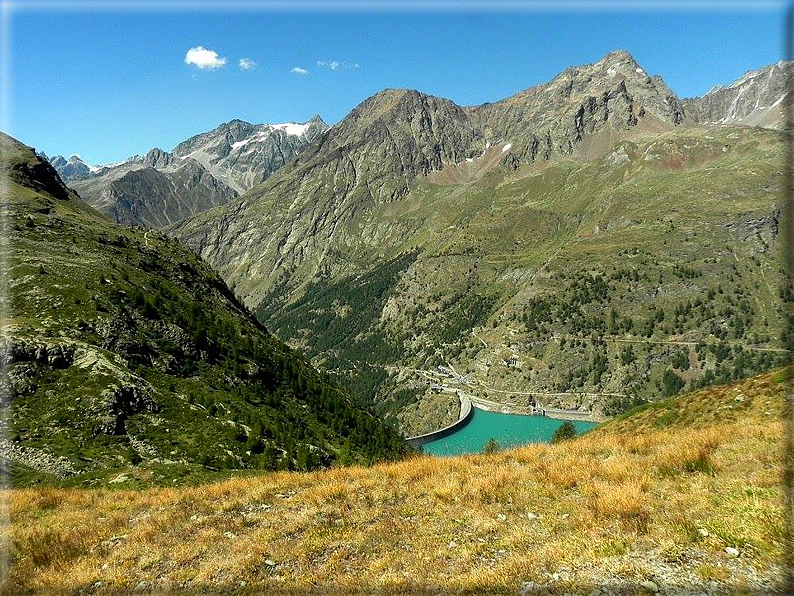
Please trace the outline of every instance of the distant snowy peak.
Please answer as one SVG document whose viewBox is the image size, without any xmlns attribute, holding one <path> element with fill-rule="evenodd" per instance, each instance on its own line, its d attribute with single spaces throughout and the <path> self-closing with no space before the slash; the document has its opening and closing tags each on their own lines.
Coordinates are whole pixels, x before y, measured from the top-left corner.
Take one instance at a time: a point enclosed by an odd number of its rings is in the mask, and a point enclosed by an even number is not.
<svg viewBox="0 0 794 596">
<path fill-rule="evenodd" d="M 179 144 L 172 152 L 173 156 L 180 159 L 191 159 L 197 161 L 218 179 L 238 192 L 242 192 L 262 182 L 285 163 L 293 158 L 317 136 L 328 130 L 327 124 L 317 115 L 305 123 L 290 122 L 277 124 L 253 124 L 236 119 L 220 125 L 211 131 L 194 136 Z"/>
<path fill-rule="evenodd" d="M 85 164 L 77 154 L 67 159 L 59 155 L 49 160 L 64 180 L 74 180 L 89 177 L 110 175 L 114 179 L 127 172 L 148 167 L 163 171 L 176 170 L 188 160 L 197 161 L 216 178 L 237 192 L 241 192 L 261 182 L 329 127 L 320 116 L 316 115 L 305 123 L 291 122 L 276 124 L 253 124 L 237 119 L 222 124 L 210 131 L 198 134 L 180 143 L 170 153 L 156 147 L 144 155 L 134 155 L 124 161 L 94 166 Z"/>
<path fill-rule="evenodd" d="M 267 125 L 269 124 L 255 125 L 257 130 L 248 137 L 231 143 L 230 146 L 233 151 L 239 150 L 253 143 L 256 143 L 269 137 L 276 131 L 282 131 L 287 135 L 298 137 L 302 137 L 308 134 L 314 125 L 312 122 L 300 123 L 290 122 L 288 123 L 277 124 Z M 264 127 L 264 130 L 259 129 Z"/>
<path fill-rule="evenodd" d="M 319 116 L 315 116 L 310 120 L 303 123 L 290 122 L 279 124 L 253 124 L 237 119 L 222 124 L 210 131 L 193 136 L 175 147 L 173 151 L 174 156 L 183 157 L 201 151 L 213 154 L 219 154 L 231 150 L 238 150 L 252 143 L 263 142 L 277 131 L 281 131 L 288 136 L 305 137 L 309 141 L 329 128 Z"/>
<path fill-rule="evenodd" d="M 136 155 L 122 162 L 94 168 L 81 163 L 80 175 L 69 184 L 88 203 L 117 222 L 159 228 L 231 200 L 246 190 L 262 182 L 295 156 L 328 127 L 318 115 L 305 123 L 253 124 L 237 119 L 222 124 L 210 131 L 198 134 L 180 143 L 170 152 L 155 147 L 143 155 Z M 75 159 L 66 160 L 59 156 L 57 163 L 65 168 L 70 162 L 76 167 Z"/>
<path fill-rule="evenodd" d="M 728 86 L 715 86 L 702 97 L 684 100 L 687 113 L 696 122 L 712 124 L 740 124 L 773 128 L 781 128 L 783 121 L 783 102 L 787 95 L 787 80 L 794 72 L 794 62 L 781 61 L 760 69 L 749 71 Z"/>
<path fill-rule="evenodd" d="M 67 159 L 60 155 L 56 155 L 49 159 L 50 163 L 57 172 L 63 181 L 67 181 L 82 178 L 87 176 L 94 172 L 99 171 L 102 167 L 87 165 L 78 154 L 73 154 Z"/>
</svg>

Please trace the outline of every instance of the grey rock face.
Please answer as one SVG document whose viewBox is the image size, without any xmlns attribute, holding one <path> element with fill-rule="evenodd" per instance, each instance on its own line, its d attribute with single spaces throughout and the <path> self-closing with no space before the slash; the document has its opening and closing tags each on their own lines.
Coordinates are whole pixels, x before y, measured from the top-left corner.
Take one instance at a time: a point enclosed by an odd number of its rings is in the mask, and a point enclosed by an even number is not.
<svg viewBox="0 0 794 596">
<path fill-rule="evenodd" d="M 174 162 L 174 158 L 173 155 L 158 148 L 154 148 L 145 155 L 142 161 L 144 166 L 154 168 L 164 168 Z"/>
<path fill-rule="evenodd" d="M 217 178 L 237 192 L 242 192 L 261 182 L 294 157 L 304 147 L 328 128 L 318 115 L 305 123 L 265 124 L 252 124 L 239 120 L 233 120 L 218 127 L 212 131 L 194 136 L 176 146 L 172 155 L 177 158 L 190 158 L 200 163 Z"/>
<path fill-rule="evenodd" d="M 101 394 L 97 405 L 99 410 L 96 415 L 98 422 L 94 430 L 96 434 L 124 435 L 126 431 L 125 420 L 132 414 L 139 411 L 158 412 L 158 406 L 151 396 L 151 387 L 132 384 L 120 385 L 114 385 L 105 390 Z"/>
<path fill-rule="evenodd" d="M 504 161 L 511 166 L 542 159 L 547 160 L 556 155 L 571 155 L 584 140 L 601 132 L 622 132 L 639 125 L 678 125 L 684 120 L 684 110 L 680 101 L 659 77 L 651 77 L 640 67 L 628 52 L 618 51 L 609 54 L 596 63 L 567 69 L 548 83 L 528 89 L 502 101 L 474 107 L 467 110 L 473 121 L 491 143 L 511 143 L 511 148 Z"/>
<path fill-rule="evenodd" d="M 776 210 L 773 214 L 757 214 L 749 213 L 744 215 L 740 220 L 727 224 L 726 227 L 733 237 L 743 242 L 752 243 L 756 252 L 766 252 L 771 248 L 778 233 L 779 227 L 780 211 Z"/>
<path fill-rule="evenodd" d="M 241 192 L 264 180 L 290 160 L 319 134 L 329 127 L 316 115 L 305 124 L 290 123 L 278 125 L 254 124 L 236 120 L 223 124 L 212 131 L 195 136 L 181 143 L 170 153 L 158 148 L 151 149 L 144 157 L 136 156 L 123 163 L 105 167 L 95 173 L 71 178 L 71 185 L 85 201 L 118 223 L 160 228 L 224 203 L 234 198 Z"/>
<path fill-rule="evenodd" d="M 217 180 L 198 163 L 189 161 L 173 172 L 162 172 L 151 166 L 142 169 L 130 171 L 117 180 L 112 181 L 107 189 L 106 201 L 111 205 L 105 212 L 112 220 L 122 224 L 146 227 L 161 228 L 194 214 L 224 203 L 236 193 Z"/>
<path fill-rule="evenodd" d="M 82 160 L 78 155 L 72 155 L 67 161 L 63 156 L 57 155 L 49 160 L 51 165 L 55 168 L 62 180 L 67 181 L 79 179 L 83 178 L 91 174 L 91 168 L 86 164 Z"/>
<path fill-rule="evenodd" d="M 749 72 L 728 86 L 715 87 L 702 97 L 685 99 L 684 104 L 687 114 L 698 123 L 742 124 L 772 128 L 783 128 L 783 104 L 787 91 L 787 79 L 794 74 L 794 62 L 781 62 Z"/>
</svg>

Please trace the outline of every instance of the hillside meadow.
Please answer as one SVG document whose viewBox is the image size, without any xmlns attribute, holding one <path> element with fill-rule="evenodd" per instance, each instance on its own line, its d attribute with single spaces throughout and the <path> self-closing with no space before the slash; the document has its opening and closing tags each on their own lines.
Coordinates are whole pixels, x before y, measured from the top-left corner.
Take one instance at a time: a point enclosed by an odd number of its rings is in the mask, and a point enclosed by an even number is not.
<svg viewBox="0 0 794 596">
<path fill-rule="evenodd" d="M 6 491 L 11 521 L 2 538 L 12 541 L 12 564 L 4 594 L 127 593 L 264 593 L 268 594 L 567 593 L 763 593 L 776 584 L 782 536 L 780 466 L 783 373 L 779 372 L 641 407 L 578 438 L 555 445 L 531 445 L 494 454 L 447 458 L 419 456 L 395 463 L 302 473 L 279 472 L 227 479 L 211 484 L 138 490 L 47 488 Z"/>
</svg>

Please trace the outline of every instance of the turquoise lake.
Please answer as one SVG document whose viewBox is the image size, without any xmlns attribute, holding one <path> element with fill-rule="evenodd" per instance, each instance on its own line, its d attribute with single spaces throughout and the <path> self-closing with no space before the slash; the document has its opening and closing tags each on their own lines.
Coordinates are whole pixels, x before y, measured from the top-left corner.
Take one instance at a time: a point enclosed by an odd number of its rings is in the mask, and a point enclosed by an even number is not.
<svg viewBox="0 0 794 596">
<path fill-rule="evenodd" d="M 502 448 L 530 443 L 549 442 L 556 430 L 564 421 L 538 416 L 517 415 L 486 411 L 474 408 L 472 417 L 467 425 L 451 435 L 422 445 L 425 453 L 440 456 L 450 456 L 475 453 L 481 453 L 489 439 L 494 438 Z M 578 433 L 594 427 L 597 423 L 578 421 L 573 421 Z"/>
</svg>

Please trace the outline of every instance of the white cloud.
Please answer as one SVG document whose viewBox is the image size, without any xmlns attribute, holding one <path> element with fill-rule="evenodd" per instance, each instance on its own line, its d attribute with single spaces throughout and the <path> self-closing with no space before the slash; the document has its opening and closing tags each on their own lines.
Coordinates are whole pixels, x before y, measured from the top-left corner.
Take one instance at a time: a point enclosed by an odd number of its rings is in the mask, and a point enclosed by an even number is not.
<svg viewBox="0 0 794 596">
<path fill-rule="evenodd" d="M 333 71 L 344 69 L 360 68 L 360 65 L 357 63 L 351 63 L 342 61 L 334 60 L 318 60 L 316 63 L 317 66 L 323 68 L 328 68 Z"/>
<path fill-rule="evenodd" d="M 255 61 L 249 58 L 241 58 L 238 62 L 238 68 L 245 70 L 250 70 L 254 69 L 257 65 Z"/>
<path fill-rule="evenodd" d="M 300 66 L 296 66 L 292 68 L 290 72 L 296 74 L 302 75 L 306 75 L 309 74 L 309 70 L 301 67 Z"/>
<path fill-rule="evenodd" d="M 186 64 L 195 66 L 200 69 L 216 69 L 224 67 L 228 62 L 225 57 L 220 57 L 217 52 L 207 49 L 202 46 L 198 46 L 189 49 L 186 53 L 184 60 Z"/>
</svg>

